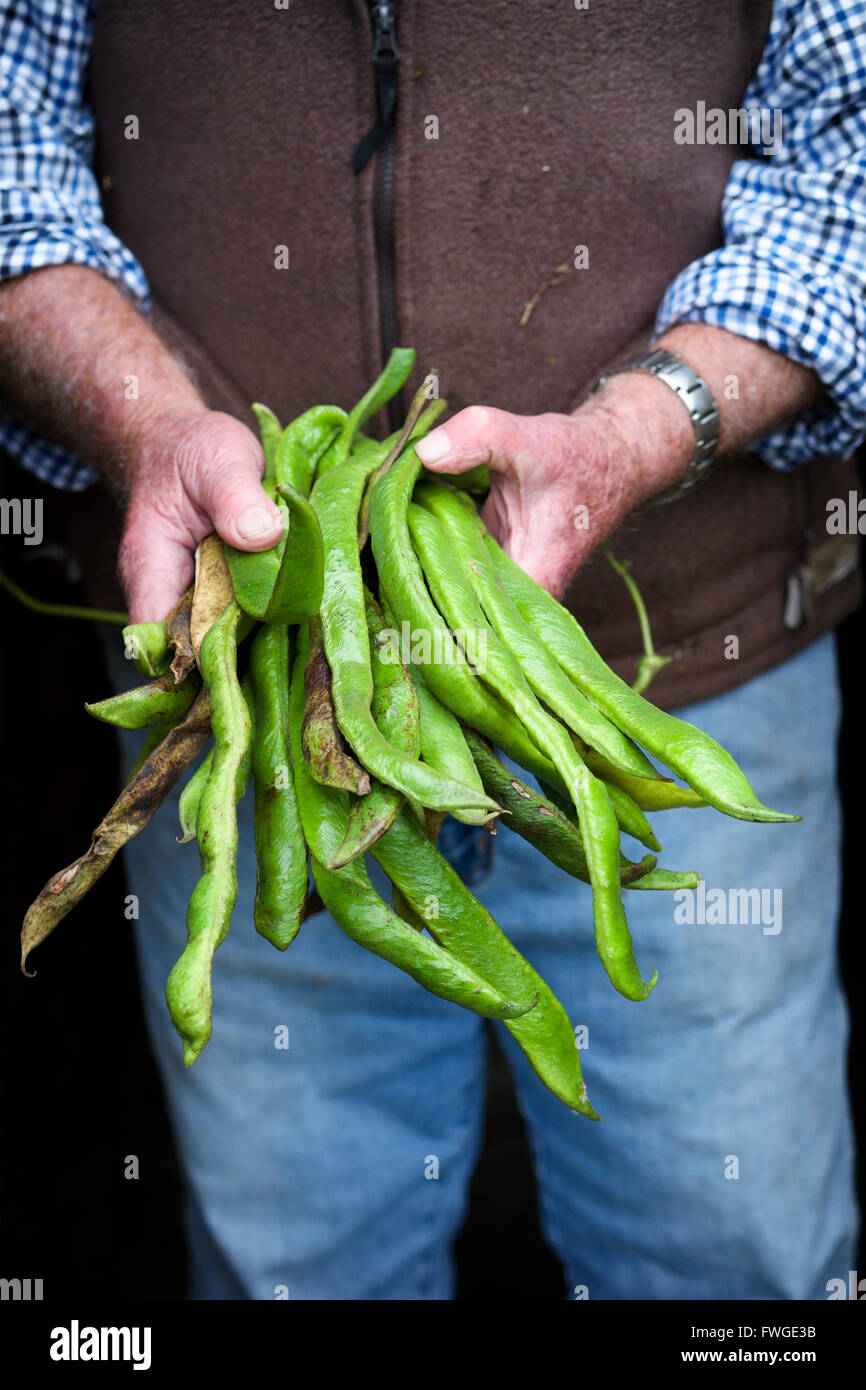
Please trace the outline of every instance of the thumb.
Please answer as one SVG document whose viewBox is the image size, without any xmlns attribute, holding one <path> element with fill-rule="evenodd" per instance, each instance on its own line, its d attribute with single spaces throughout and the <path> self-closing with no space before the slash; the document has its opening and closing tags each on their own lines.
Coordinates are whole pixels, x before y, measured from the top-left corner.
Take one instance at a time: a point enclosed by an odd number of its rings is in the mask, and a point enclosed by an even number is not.
<svg viewBox="0 0 866 1390">
<path fill-rule="evenodd" d="M 212 432 L 197 440 L 195 458 L 184 479 L 188 493 L 199 509 L 211 520 L 213 527 L 223 540 L 236 548 L 248 551 L 260 551 L 274 546 L 282 534 L 283 524 L 277 505 L 262 488 L 263 456 L 261 447 L 251 432 L 229 417 L 220 417 L 215 412 L 211 419 Z"/>
<path fill-rule="evenodd" d="M 444 425 L 435 429 L 416 444 L 416 451 L 424 466 L 434 472 L 446 474 L 458 474 L 480 465 L 486 465 L 494 471 L 509 474 L 514 472 L 524 438 L 524 422 L 520 417 L 499 409 L 473 405 L 461 411 Z"/>
</svg>

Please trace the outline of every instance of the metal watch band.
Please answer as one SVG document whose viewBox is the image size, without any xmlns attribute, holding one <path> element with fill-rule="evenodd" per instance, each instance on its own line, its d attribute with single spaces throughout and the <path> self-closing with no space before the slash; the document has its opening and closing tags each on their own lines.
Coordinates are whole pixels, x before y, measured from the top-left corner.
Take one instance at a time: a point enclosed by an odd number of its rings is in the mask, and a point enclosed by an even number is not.
<svg viewBox="0 0 866 1390">
<path fill-rule="evenodd" d="M 615 366 L 602 375 L 593 390 L 594 395 L 610 377 L 626 372 L 639 371 L 664 381 L 677 395 L 688 411 L 695 431 L 695 452 L 682 478 L 676 483 L 651 499 L 653 505 L 664 503 L 683 496 L 692 491 L 708 476 L 720 434 L 720 415 L 713 395 L 706 383 L 692 368 L 667 349 L 657 348 L 644 355 Z"/>
</svg>

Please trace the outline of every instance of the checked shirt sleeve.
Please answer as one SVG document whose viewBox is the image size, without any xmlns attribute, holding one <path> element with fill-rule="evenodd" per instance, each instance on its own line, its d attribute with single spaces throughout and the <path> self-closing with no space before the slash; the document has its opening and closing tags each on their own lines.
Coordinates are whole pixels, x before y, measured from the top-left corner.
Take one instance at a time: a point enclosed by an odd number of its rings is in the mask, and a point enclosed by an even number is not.
<svg viewBox="0 0 866 1390">
<path fill-rule="evenodd" d="M 724 247 L 689 265 L 671 284 L 659 309 L 656 335 L 680 322 L 707 322 L 763 344 L 816 371 L 827 393 L 819 404 L 754 446 L 769 466 L 786 471 L 820 455 L 850 457 L 866 433 L 866 0 L 776 0 L 767 45 L 742 106 L 781 113 L 781 148 L 773 153 L 752 145 L 757 157 L 740 159 L 733 165 L 723 198 Z"/>
<path fill-rule="evenodd" d="M 71 263 L 89 266 L 112 280 L 146 312 L 149 308 L 147 284 L 139 263 L 103 222 L 98 184 L 91 168 L 93 153 L 93 118 L 83 100 L 94 0 L 0 0 L 0 282 L 38 268 Z M 59 445 L 43 439 L 0 403 L 0 446 L 38 477 L 58 487 L 75 490 L 85 487 L 97 477 L 92 467 Z"/>
</svg>

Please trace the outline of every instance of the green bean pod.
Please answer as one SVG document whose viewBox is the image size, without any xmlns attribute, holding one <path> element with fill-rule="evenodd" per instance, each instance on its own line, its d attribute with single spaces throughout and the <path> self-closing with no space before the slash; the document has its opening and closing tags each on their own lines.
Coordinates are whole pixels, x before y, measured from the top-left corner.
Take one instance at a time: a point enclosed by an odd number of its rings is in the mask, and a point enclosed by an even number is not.
<svg viewBox="0 0 866 1390">
<path fill-rule="evenodd" d="M 289 664 L 289 636 L 287 628 L 268 626 L 260 628 L 251 645 L 250 662 L 255 720 L 252 736 L 251 757 L 255 796 L 254 829 L 257 864 L 257 887 L 254 908 L 255 930 L 280 950 L 285 950 L 297 934 L 304 914 L 308 883 L 307 855 L 294 789 L 288 728 Z"/>
<path fill-rule="evenodd" d="M 289 515 L 286 503 L 276 496 L 276 485 L 273 479 L 263 478 L 262 483 L 263 488 L 277 505 L 283 527 L 282 534 L 274 545 L 263 551 L 249 552 L 224 543 L 222 548 L 231 578 L 232 587 L 235 598 L 245 613 L 258 621 L 264 620 L 285 553 L 289 527 Z"/>
<path fill-rule="evenodd" d="M 277 498 L 286 505 L 288 516 L 288 536 L 270 597 L 263 615 L 263 621 L 284 626 L 291 626 L 317 613 L 321 599 L 324 571 L 324 547 L 317 518 L 306 497 L 287 483 L 277 484 Z"/>
<path fill-rule="evenodd" d="M 616 784 L 601 778 L 605 786 L 620 829 L 638 840 L 650 849 L 660 852 L 662 848 L 645 814 L 636 802 Z M 545 784 L 551 801 L 570 819 L 576 820 L 576 813 L 572 801 L 556 786 Z M 581 757 L 585 756 L 580 741 L 574 740 Z"/>
<path fill-rule="evenodd" d="M 213 746 L 188 780 L 180 794 L 178 812 L 182 835 L 177 842 L 182 844 L 197 838 L 198 815 L 202 797 L 213 767 L 214 749 Z M 247 674 L 241 682 L 241 689 L 251 721 L 251 739 L 239 766 L 236 781 L 235 801 L 238 805 L 247 793 L 252 777 L 252 740 L 257 727 L 256 711 L 251 677 Z"/>
<path fill-rule="evenodd" d="M 227 933 L 237 894 L 236 860 L 238 833 L 235 799 L 238 773 L 249 744 L 251 731 L 250 715 L 237 676 L 237 637 L 243 612 L 234 600 L 204 636 L 199 654 L 203 677 L 210 696 L 214 751 L 212 769 L 200 803 L 197 825 L 202 874 L 192 893 L 187 914 L 187 945 L 166 981 L 166 996 L 172 1019 L 183 1040 L 184 1065 L 192 1065 L 212 1035 L 212 964 L 215 951 Z"/>
<path fill-rule="evenodd" d="M 665 891 L 674 891 L 684 889 L 696 889 L 700 880 L 700 874 L 694 871 L 681 871 L 669 870 L 662 867 L 654 867 L 648 872 L 623 885 L 630 889 Z"/>
<path fill-rule="evenodd" d="M 505 554 L 488 533 L 483 536 L 503 586 L 539 638 L 572 681 L 614 723 L 677 774 L 707 803 L 736 818 L 764 822 L 793 822 L 802 817 L 772 810 L 761 803 L 731 755 L 707 734 L 688 722 L 662 711 L 633 690 L 610 669 L 592 645 L 575 618 Z"/>
<path fill-rule="evenodd" d="M 521 766 L 542 777 L 555 781 L 558 774 L 501 700 L 478 679 L 466 661 L 447 624 L 432 601 L 408 529 L 408 505 L 422 465 L 413 448 L 408 448 L 371 489 L 369 512 L 370 535 L 381 591 L 400 626 L 400 641 L 413 663 L 421 667 L 429 688 L 445 706 L 500 747 Z"/>
<path fill-rule="evenodd" d="M 521 1047 L 540 1079 L 563 1103 L 594 1120 L 598 1118 L 587 1097 L 573 1031 L 563 1007 L 543 979 L 515 949 L 480 902 L 470 892 L 454 869 L 433 846 L 412 815 L 405 808 L 393 827 L 373 849 L 374 857 L 426 923 L 429 932 L 441 945 L 493 983 L 500 991 L 519 996 L 536 991 L 538 1005 L 522 1017 L 504 1023 Z"/>
<path fill-rule="evenodd" d="M 177 843 L 188 843 L 196 838 L 196 825 L 201 799 L 211 773 L 213 762 L 213 748 L 211 748 L 187 781 L 180 794 L 178 810 L 180 825 L 182 833 Z"/>
<path fill-rule="evenodd" d="M 619 827 L 606 787 L 588 771 L 564 725 L 542 708 L 508 646 L 488 624 L 477 597 L 459 565 L 455 564 L 449 534 L 437 517 L 413 504 L 408 509 L 410 529 L 432 596 L 453 629 L 464 632 L 486 630 L 483 677 L 521 721 L 539 748 L 552 760 L 567 787 L 578 815 L 592 885 L 596 948 L 613 986 L 628 999 L 644 1000 L 656 984 L 657 974 L 646 984 L 635 962 L 632 942 L 620 894 L 619 867 Z"/>
<path fill-rule="evenodd" d="M 604 781 L 605 786 L 620 829 L 634 838 L 651 850 L 660 852 L 662 848 L 645 813 L 626 791 L 614 783 Z"/>
<path fill-rule="evenodd" d="M 420 736 L 418 700 L 413 681 L 402 662 L 385 660 L 381 643 L 385 635 L 385 620 L 371 593 L 364 587 L 365 608 L 371 647 L 373 682 L 372 714 L 377 726 L 390 743 L 416 758 L 420 756 Z M 403 793 L 383 783 L 375 780 L 368 795 L 353 800 L 344 841 L 328 867 L 337 869 L 368 850 L 394 822 L 403 804 Z"/>
<path fill-rule="evenodd" d="M 359 510 L 358 525 L 358 551 L 363 551 L 369 537 L 369 506 L 371 493 L 379 477 L 383 476 L 409 445 L 413 445 L 423 436 L 446 407 L 446 402 L 438 398 L 425 407 L 428 378 L 413 399 L 402 428 L 386 442 L 386 451 L 376 467 L 371 470 L 366 482 Z"/>
<path fill-rule="evenodd" d="M 411 672 L 419 703 L 421 751 L 424 760 L 440 771 L 468 785 L 483 788 L 494 800 L 499 801 L 495 793 L 483 783 L 462 727 L 458 719 L 430 690 L 419 668 L 413 666 Z M 468 823 L 483 824 L 480 817 Z"/>
<path fill-rule="evenodd" d="M 236 598 L 245 612 L 259 621 L 286 625 L 316 613 L 320 599 L 324 558 L 318 523 L 307 502 L 315 466 L 347 415 L 335 406 L 318 406 L 297 418 L 275 436 L 276 416 L 262 423 L 267 466 L 262 485 L 278 506 L 283 524 L 283 534 L 274 545 L 264 552 L 248 552 L 226 545 L 224 549 Z"/>
<path fill-rule="evenodd" d="M 332 405 L 319 405 L 308 410 L 291 422 L 282 433 L 277 446 L 275 458 L 275 478 L 277 485 L 287 484 L 308 498 L 317 465 L 335 441 L 347 419 L 346 411 Z"/>
<path fill-rule="evenodd" d="M 503 765 L 483 739 L 472 730 L 465 729 L 465 737 L 489 793 L 497 799 L 508 814 L 503 816 L 502 823 L 537 848 L 553 863 L 574 877 L 587 883 L 591 881 L 582 838 L 579 829 L 560 807 L 516 777 Z M 626 885 L 645 876 L 657 866 L 655 856 L 648 855 L 638 864 L 620 855 L 620 883 Z"/>
<path fill-rule="evenodd" d="M 123 729 L 136 730 L 160 726 L 164 728 L 176 726 L 189 709 L 200 687 L 198 676 L 192 673 L 179 684 L 175 684 L 174 677 L 169 673 L 153 680 L 146 685 L 118 694 L 98 702 L 84 704 L 87 712 L 101 721 Z"/>
<path fill-rule="evenodd" d="M 320 521 L 328 558 L 321 612 L 326 655 L 332 672 L 332 691 L 337 723 L 358 759 L 373 776 L 433 809 L 451 812 L 478 811 L 494 816 L 499 808 L 485 796 L 443 775 L 389 743 L 376 726 L 371 711 L 373 681 L 357 537 L 358 510 L 369 469 L 367 462 L 349 462 L 334 468 L 316 480 L 311 499 Z"/>
<path fill-rule="evenodd" d="M 397 916 L 409 926 L 420 933 L 426 932 L 427 923 L 423 920 L 396 886 L 392 885 L 393 909 Z"/>
<path fill-rule="evenodd" d="M 188 711 L 181 709 L 174 718 L 167 722 L 155 724 L 147 729 L 137 756 L 128 775 L 127 784 L 132 781 L 151 756 L 167 737 L 171 730 L 176 729 L 186 717 Z M 196 676 L 195 685 L 201 685 Z"/>
<path fill-rule="evenodd" d="M 513 1020 L 530 1014 L 537 1005 L 534 995 L 524 1004 L 509 1002 L 475 971 L 405 922 L 378 895 L 370 881 L 363 884 L 347 881 L 311 857 L 314 880 L 322 901 L 337 924 L 353 941 L 396 966 L 431 993 L 489 1019 Z"/>
<path fill-rule="evenodd" d="M 430 690 L 418 665 L 410 662 L 409 671 L 418 701 L 420 730 L 420 749 L 423 760 L 442 773 L 480 791 L 485 789 L 459 720 Z M 399 633 L 397 622 L 386 598 L 382 596 L 382 611 L 388 626 L 386 631 L 396 646 Z M 485 824 L 481 816 L 470 819 L 467 815 L 463 820 L 471 824 Z M 437 834 L 432 834 L 431 839 L 436 842 Z"/>
<path fill-rule="evenodd" d="M 575 739 L 578 750 L 593 773 L 607 783 L 620 787 L 642 811 L 657 811 L 682 807 L 695 808 L 705 808 L 708 803 L 689 787 L 684 787 L 669 779 L 657 775 L 652 778 L 635 777 L 618 769 L 594 749 Z"/>
<path fill-rule="evenodd" d="M 484 465 L 478 465 L 459 474 L 452 475 L 449 481 L 453 486 L 474 496 L 484 497 L 489 491 L 490 483 L 488 466 Z"/>
<path fill-rule="evenodd" d="M 353 461 L 368 460 L 378 468 L 403 435 L 405 426 L 380 441 L 372 438 L 359 430 L 355 434 L 348 457 Z M 447 401 L 436 399 L 422 411 L 410 429 L 409 442 L 414 442 L 424 436 L 433 426 L 438 418 L 447 407 Z M 322 455 L 316 469 L 316 476 L 329 470 L 337 462 L 333 446 Z M 359 536 L 363 529 L 359 522 Z M 371 470 L 371 483 L 375 470 Z"/>
<path fill-rule="evenodd" d="M 274 546 L 262 552 L 246 552 L 227 545 L 224 548 L 236 599 L 247 614 L 261 622 L 291 625 L 317 612 L 321 596 L 324 566 L 324 551 L 318 521 L 306 497 L 286 482 L 272 488 L 283 522 L 283 534 Z"/>
<path fill-rule="evenodd" d="M 465 566 L 469 581 L 493 629 L 506 644 L 521 668 L 530 687 L 569 728 L 602 753 L 615 766 L 638 777 L 653 777 L 656 771 L 643 753 L 573 685 L 552 656 L 539 643 L 536 635 L 501 586 L 477 528 L 478 516 L 474 505 L 466 494 L 438 481 L 425 480 L 415 489 L 415 499 L 442 523 Z"/>
<path fill-rule="evenodd" d="M 155 678 L 163 675 L 169 670 L 171 654 L 166 623 L 162 622 L 145 622 L 127 625 L 122 631 L 124 646 L 124 653 L 127 659 L 134 660 L 137 667 L 146 677 Z"/>
<path fill-rule="evenodd" d="M 319 462 L 317 475 L 322 476 L 332 468 L 342 464 L 350 457 L 360 427 L 397 394 L 407 379 L 413 367 L 416 355 L 414 350 L 395 347 L 391 352 L 385 367 L 376 380 L 360 399 L 346 418 L 340 433 Z"/>
<path fill-rule="evenodd" d="M 402 970 L 431 992 L 489 1018 L 512 1019 L 535 1008 L 535 995 L 518 996 L 525 1002 L 510 1002 L 473 969 L 401 920 L 378 895 L 360 858 L 337 871 L 328 871 L 323 862 L 332 859 L 344 837 L 348 821 L 348 794 L 322 785 L 311 776 L 301 749 L 299 729 L 303 705 L 303 675 L 308 637 L 305 625 L 301 625 L 290 693 L 290 726 L 296 794 L 305 837 L 310 848 L 313 875 L 321 899 L 343 931 L 356 942 Z"/>
<path fill-rule="evenodd" d="M 277 417 L 269 407 L 257 402 L 252 404 L 251 409 L 257 421 L 266 465 L 263 479 L 268 482 L 273 480 L 275 476 L 275 460 L 277 448 L 282 431 L 282 427 Z"/>
<path fill-rule="evenodd" d="M 404 971 L 430 992 L 484 1017 L 508 1022 L 530 1014 L 538 1004 L 534 996 L 524 1003 L 510 1002 L 484 980 L 482 976 L 396 915 L 378 895 L 370 882 L 357 883 L 326 869 L 315 857 L 311 857 L 313 876 L 322 901 L 343 931 L 360 945 Z"/>
</svg>

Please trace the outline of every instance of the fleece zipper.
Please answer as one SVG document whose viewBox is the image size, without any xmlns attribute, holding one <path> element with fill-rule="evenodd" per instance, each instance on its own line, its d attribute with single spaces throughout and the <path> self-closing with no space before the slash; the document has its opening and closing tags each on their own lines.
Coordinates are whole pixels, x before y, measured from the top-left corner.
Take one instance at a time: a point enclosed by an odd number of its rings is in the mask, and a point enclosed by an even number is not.
<svg viewBox="0 0 866 1390">
<path fill-rule="evenodd" d="M 353 158 L 353 171 L 357 174 L 366 166 L 374 153 L 378 153 L 374 190 L 373 212 L 379 293 L 380 341 L 383 364 L 397 341 L 396 285 L 392 212 L 399 52 L 396 35 L 396 0 L 369 0 L 373 34 L 372 58 L 377 108 L 377 122 L 356 148 Z M 387 406 L 391 429 L 399 428 L 404 416 L 402 397 L 399 393 Z"/>
</svg>

